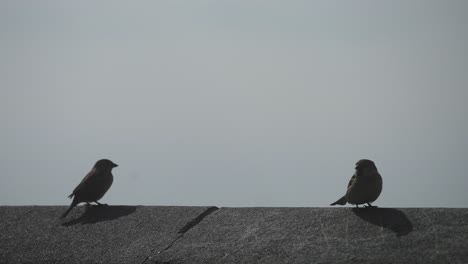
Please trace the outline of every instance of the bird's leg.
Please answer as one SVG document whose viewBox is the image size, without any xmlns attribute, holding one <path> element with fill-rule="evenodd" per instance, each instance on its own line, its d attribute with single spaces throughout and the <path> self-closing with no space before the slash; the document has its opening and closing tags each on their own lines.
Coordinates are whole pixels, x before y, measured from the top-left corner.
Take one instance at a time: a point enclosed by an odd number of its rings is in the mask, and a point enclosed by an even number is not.
<svg viewBox="0 0 468 264">
<path fill-rule="evenodd" d="M 365 208 L 376 208 L 376 206 L 371 205 L 368 201 L 367 205 L 369 205 Z"/>
<path fill-rule="evenodd" d="M 103 204 L 98 202 L 99 201 L 93 201 L 99 206 L 107 206 L 107 204 Z"/>
<path fill-rule="evenodd" d="M 88 207 L 92 205 L 87 201 L 86 200 L 86 206 Z"/>
<path fill-rule="evenodd" d="M 356 208 L 360 209 L 358 208 L 360 208 L 357 203 L 356 205 L 355 203 Z"/>
</svg>

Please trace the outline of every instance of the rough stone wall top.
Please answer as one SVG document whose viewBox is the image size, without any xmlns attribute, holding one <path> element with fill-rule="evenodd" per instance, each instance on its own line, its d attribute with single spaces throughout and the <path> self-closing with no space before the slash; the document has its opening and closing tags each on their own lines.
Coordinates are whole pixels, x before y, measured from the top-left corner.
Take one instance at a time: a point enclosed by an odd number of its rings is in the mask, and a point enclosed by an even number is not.
<svg viewBox="0 0 468 264">
<path fill-rule="evenodd" d="M 468 263 L 468 209 L 407 208 L 403 209 L 382 208 L 368 209 L 340 208 L 244 208 L 123 206 L 78 207 L 62 222 L 58 218 L 65 208 L 60 206 L 38 206 L 14 207 L 2 206 L 0 210 L 0 263 Z"/>
</svg>

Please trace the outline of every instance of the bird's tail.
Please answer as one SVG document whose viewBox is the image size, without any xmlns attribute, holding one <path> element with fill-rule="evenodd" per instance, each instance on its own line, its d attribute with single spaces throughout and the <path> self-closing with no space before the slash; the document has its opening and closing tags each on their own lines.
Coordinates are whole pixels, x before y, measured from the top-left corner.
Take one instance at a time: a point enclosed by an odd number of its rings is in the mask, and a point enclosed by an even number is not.
<svg viewBox="0 0 468 264">
<path fill-rule="evenodd" d="M 336 205 L 345 205 L 347 203 L 346 196 L 344 196 L 335 202 L 331 204 L 331 206 Z"/>
<path fill-rule="evenodd" d="M 62 219 L 66 217 L 69 213 L 77 204 L 74 199 L 73 201 L 68 208 L 60 217 L 60 219 Z"/>
</svg>

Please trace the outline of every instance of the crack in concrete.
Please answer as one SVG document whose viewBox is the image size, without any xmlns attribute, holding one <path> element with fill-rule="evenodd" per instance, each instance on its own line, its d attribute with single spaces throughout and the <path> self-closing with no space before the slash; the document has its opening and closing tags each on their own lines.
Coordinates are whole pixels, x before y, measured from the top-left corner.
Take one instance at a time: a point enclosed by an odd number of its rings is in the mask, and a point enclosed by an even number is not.
<svg viewBox="0 0 468 264">
<path fill-rule="evenodd" d="M 322 219 L 322 218 L 320 215 L 318 218 L 320 225 L 320 230 L 325 240 L 327 247 L 327 255 L 330 249 L 330 246 L 327 235 L 326 234 L 324 230 L 324 225 Z"/>
<path fill-rule="evenodd" d="M 385 242 L 384 227 L 383 216 L 380 216 L 380 235 L 382 240 L 382 244 L 386 243 Z"/>
<path fill-rule="evenodd" d="M 174 239 L 172 241 L 169 245 L 162 250 L 158 251 L 158 255 L 170 249 L 177 241 L 183 237 L 185 233 L 186 233 L 191 229 L 200 223 L 203 219 L 219 209 L 218 207 L 214 206 L 212 206 L 203 211 L 202 213 L 188 222 L 176 233 L 180 234 Z M 149 260 L 154 251 L 153 249 L 150 253 L 140 264 L 144 264 L 147 260 Z M 156 261 L 156 263 L 160 263 L 158 262 Z"/>
<path fill-rule="evenodd" d="M 198 216 L 192 220 L 190 221 L 183 227 L 177 232 L 180 234 L 184 234 L 192 228 L 198 224 L 206 217 L 220 208 L 214 206 L 208 208 Z"/>
</svg>

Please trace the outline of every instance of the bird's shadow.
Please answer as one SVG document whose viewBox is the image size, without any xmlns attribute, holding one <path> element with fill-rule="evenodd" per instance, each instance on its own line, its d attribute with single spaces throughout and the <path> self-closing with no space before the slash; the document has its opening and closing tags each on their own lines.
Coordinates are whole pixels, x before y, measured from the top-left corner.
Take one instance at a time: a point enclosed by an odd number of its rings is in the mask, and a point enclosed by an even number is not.
<svg viewBox="0 0 468 264">
<path fill-rule="evenodd" d="M 352 210 L 354 214 L 355 214 L 362 219 L 370 223 L 384 228 L 389 229 L 395 233 L 397 237 L 408 235 L 413 230 L 413 226 L 411 222 L 408 218 L 402 211 L 392 208 L 353 208 Z"/>
<path fill-rule="evenodd" d="M 83 224 L 93 224 L 99 222 L 108 221 L 116 219 L 120 217 L 126 216 L 131 214 L 136 211 L 136 206 L 98 206 L 92 205 L 94 206 L 85 206 L 85 210 L 83 214 L 78 218 L 65 222 L 61 225 L 66 226 L 70 226 L 75 225 L 80 223 Z"/>
</svg>

